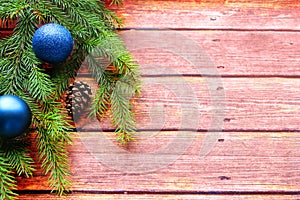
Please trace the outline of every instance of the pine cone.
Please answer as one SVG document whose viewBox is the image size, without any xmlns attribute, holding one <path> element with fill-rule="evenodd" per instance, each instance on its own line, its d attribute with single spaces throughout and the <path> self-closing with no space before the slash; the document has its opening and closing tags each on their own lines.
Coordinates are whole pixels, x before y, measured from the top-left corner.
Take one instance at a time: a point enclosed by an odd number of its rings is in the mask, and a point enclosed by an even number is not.
<svg viewBox="0 0 300 200">
<path fill-rule="evenodd" d="M 86 109 L 89 105 L 91 101 L 91 99 L 90 95 L 92 95 L 92 92 L 90 87 L 87 83 L 79 81 L 75 81 L 74 83 L 70 84 L 70 85 L 66 93 L 66 108 L 68 109 L 68 113 L 72 118 L 75 122 L 79 121 L 81 116 L 85 113 Z"/>
</svg>

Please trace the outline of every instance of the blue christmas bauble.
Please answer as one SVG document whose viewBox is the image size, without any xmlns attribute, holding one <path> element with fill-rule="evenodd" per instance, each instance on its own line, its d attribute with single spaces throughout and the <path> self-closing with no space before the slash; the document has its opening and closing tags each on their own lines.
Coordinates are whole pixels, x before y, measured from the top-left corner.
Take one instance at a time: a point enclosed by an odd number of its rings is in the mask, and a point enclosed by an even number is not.
<svg viewBox="0 0 300 200">
<path fill-rule="evenodd" d="M 29 107 L 24 100 L 16 96 L 10 95 L 5 95 L 0 97 L 0 137 L 7 138 L 13 138 L 18 136 L 22 134 L 30 126 L 32 118 L 32 114 L 30 109 Z"/>
<path fill-rule="evenodd" d="M 49 23 L 44 25 L 37 29 L 33 36 L 32 40 L 32 44 L 33 50 L 36 56 L 40 59 L 46 62 L 51 63 L 53 64 L 62 62 L 66 60 L 71 53 L 73 48 L 73 39 L 71 34 L 68 29 L 61 25 L 53 23 Z"/>
</svg>

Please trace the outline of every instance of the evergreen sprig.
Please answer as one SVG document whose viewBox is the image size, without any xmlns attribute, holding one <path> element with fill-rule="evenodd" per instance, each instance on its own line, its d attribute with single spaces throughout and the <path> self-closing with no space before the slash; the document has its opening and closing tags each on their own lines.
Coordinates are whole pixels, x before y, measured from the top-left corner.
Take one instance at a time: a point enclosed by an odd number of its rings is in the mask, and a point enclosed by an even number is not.
<svg viewBox="0 0 300 200">
<path fill-rule="evenodd" d="M 66 110 L 60 102 L 72 79 L 76 77 L 78 70 L 85 62 L 99 86 L 91 106 L 90 114 L 99 119 L 105 115 L 110 114 L 112 123 L 116 128 L 117 139 L 123 144 L 132 140 L 135 132 L 135 121 L 131 110 L 132 106 L 131 97 L 140 93 L 141 84 L 138 66 L 127 50 L 119 36 L 114 32 L 116 28 L 122 25 L 122 20 L 116 16 L 114 12 L 107 9 L 104 1 L 94 0 L 0 0 L 0 20 L 4 22 L 8 20 L 13 20 L 17 22 L 12 35 L 0 40 L 0 94 L 12 94 L 17 95 L 24 99 L 30 107 L 32 112 L 32 125 L 30 133 L 8 141 L 0 139 L 0 199 L 14 199 L 17 195 L 12 191 L 16 188 L 15 175 L 33 176 L 34 162 L 29 153 L 32 144 L 36 144 L 39 159 L 45 174 L 48 174 L 51 188 L 61 195 L 70 189 L 68 153 L 66 147 L 72 143 L 71 134 L 72 127 Z M 45 63 L 36 58 L 32 49 L 31 40 L 36 29 L 41 25 L 49 22 L 58 23 L 70 30 L 74 40 L 74 47 L 73 52 L 66 62 L 56 64 L 50 71 L 44 68 Z M 123 0 L 112 0 L 111 3 L 121 5 Z M 34 142 L 30 142 L 29 138 L 34 138 Z"/>
<path fill-rule="evenodd" d="M 29 143 L 25 140 L 23 139 L 21 140 L 11 140 L 3 142 L 2 147 L 3 150 L 5 150 L 5 155 L 4 155 L 7 159 L 7 160 L 10 165 L 16 172 L 18 176 L 24 175 L 24 176 L 28 178 L 32 176 L 33 176 L 33 172 L 35 171 L 34 166 L 34 162 L 31 156 L 30 155 L 28 147 Z"/>
<path fill-rule="evenodd" d="M 13 199 L 18 195 L 12 191 L 15 189 L 16 189 L 16 183 L 15 178 L 13 175 L 13 169 L 12 167 L 5 156 L 5 152 L 4 151 L 0 151 L 0 199 Z"/>
</svg>

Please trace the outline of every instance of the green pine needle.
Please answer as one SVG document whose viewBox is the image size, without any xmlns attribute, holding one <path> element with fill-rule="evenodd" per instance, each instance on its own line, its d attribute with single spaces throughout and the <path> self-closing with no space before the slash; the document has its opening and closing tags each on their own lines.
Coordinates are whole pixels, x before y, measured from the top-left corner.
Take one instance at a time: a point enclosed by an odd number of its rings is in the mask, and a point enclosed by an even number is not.
<svg viewBox="0 0 300 200">
<path fill-rule="evenodd" d="M 18 176 L 23 175 L 28 178 L 32 176 L 34 171 L 35 171 L 34 166 L 34 162 L 29 153 L 28 147 L 28 143 L 25 141 L 21 139 L 22 140 L 11 140 L 3 141 L 2 148 L 5 152 L 5 156 L 7 160 L 10 165 L 16 172 Z"/>
<path fill-rule="evenodd" d="M 17 195 L 17 194 L 12 191 L 16 189 L 16 183 L 15 178 L 13 175 L 13 170 L 11 166 L 8 162 L 8 161 L 5 157 L 5 152 L 1 151 L 0 152 L 0 199 L 3 200 L 11 200 L 16 199 Z"/>
</svg>

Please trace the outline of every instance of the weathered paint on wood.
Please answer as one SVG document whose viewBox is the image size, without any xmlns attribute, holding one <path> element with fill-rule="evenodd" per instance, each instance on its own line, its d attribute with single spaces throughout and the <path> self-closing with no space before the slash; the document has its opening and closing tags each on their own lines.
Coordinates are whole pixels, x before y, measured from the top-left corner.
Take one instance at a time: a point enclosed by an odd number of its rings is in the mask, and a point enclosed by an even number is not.
<svg viewBox="0 0 300 200">
<path fill-rule="evenodd" d="M 287 200 L 285 199 L 294 200 L 299 200 L 300 196 L 296 195 L 254 195 L 223 195 L 225 196 L 217 195 L 161 195 L 157 195 L 159 194 L 151 195 L 143 194 L 139 195 L 125 194 L 84 194 L 77 193 L 64 197 L 57 197 L 53 195 L 35 195 L 37 194 L 29 195 L 21 195 L 19 199 L 25 200 L 40 199 L 63 200 L 100 200 L 104 199 L 109 200 L 113 199 L 124 200 L 136 199 L 147 200 L 204 200 L 228 200 L 229 197 L 232 200 L 238 200 L 242 199 L 247 200 L 261 200 L 265 199 L 272 200 Z"/>
<path fill-rule="evenodd" d="M 296 32 L 265 32 L 207 31 L 123 31 L 121 33 L 127 46 L 131 51 L 135 58 L 141 66 L 141 73 L 144 75 L 162 75 L 166 74 L 177 75 L 181 74 L 198 75 L 242 76 L 300 76 L 300 40 L 299 42 L 300 33 Z M 204 70 L 208 67 L 215 70 Z"/>
<path fill-rule="evenodd" d="M 138 133 L 137 143 L 133 143 L 125 149 L 119 148 L 115 142 L 115 138 L 111 132 L 87 133 L 77 133 L 70 155 L 72 170 L 73 190 L 88 191 L 105 191 L 117 193 L 121 191 L 157 192 L 221 192 L 273 192 L 283 191 L 288 192 L 298 191 L 300 180 L 299 166 L 300 162 L 300 154 L 298 150 L 300 146 L 300 137 L 298 133 L 288 132 L 248 132 L 228 132 L 220 133 L 218 139 L 210 153 L 204 158 L 199 155 L 205 135 L 214 133 L 193 132 L 163 131 Z M 46 185 L 46 177 L 40 176 L 39 170 L 32 179 L 19 179 L 18 183 L 21 190 L 43 190 L 48 189 Z M 175 159 L 172 163 L 163 161 L 170 158 Z M 136 168 L 136 172 L 130 171 Z M 146 153 L 155 153 L 150 155 Z"/>
<path fill-rule="evenodd" d="M 214 112 L 220 112 L 218 117 L 222 117 L 223 127 L 224 130 L 247 131 L 251 130 L 266 131 L 270 131 L 274 130 L 279 131 L 299 131 L 300 118 L 298 113 L 300 108 L 299 100 L 300 80 L 287 78 L 224 78 L 182 77 L 142 77 L 143 85 L 143 91 L 140 98 L 135 101 L 134 106 L 134 112 L 138 125 L 138 129 L 147 130 L 152 129 L 157 130 L 184 129 L 205 130 L 209 129 L 214 120 L 221 121 L 215 116 Z M 107 117 L 100 122 L 81 116 L 82 120 L 75 124 L 80 131 L 105 130 L 111 130 L 110 121 Z M 79 80 L 89 83 L 93 87 L 93 81 L 89 78 L 80 78 Z"/>
<path fill-rule="evenodd" d="M 224 1 L 226 0 L 218 1 L 198 1 L 187 0 L 183 1 L 177 0 L 168 1 L 160 0 L 145 1 L 141 0 L 126 0 L 123 7 L 116 8 L 116 12 L 123 18 L 124 18 L 125 28 L 160 28 L 183 29 L 239 29 L 243 30 L 247 29 L 256 30 L 258 29 L 299 30 L 300 27 L 299 22 L 299 2 L 296 0 L 286 0 L 276 1 L 272 0 L 264 1 Z"/>
</svg>

